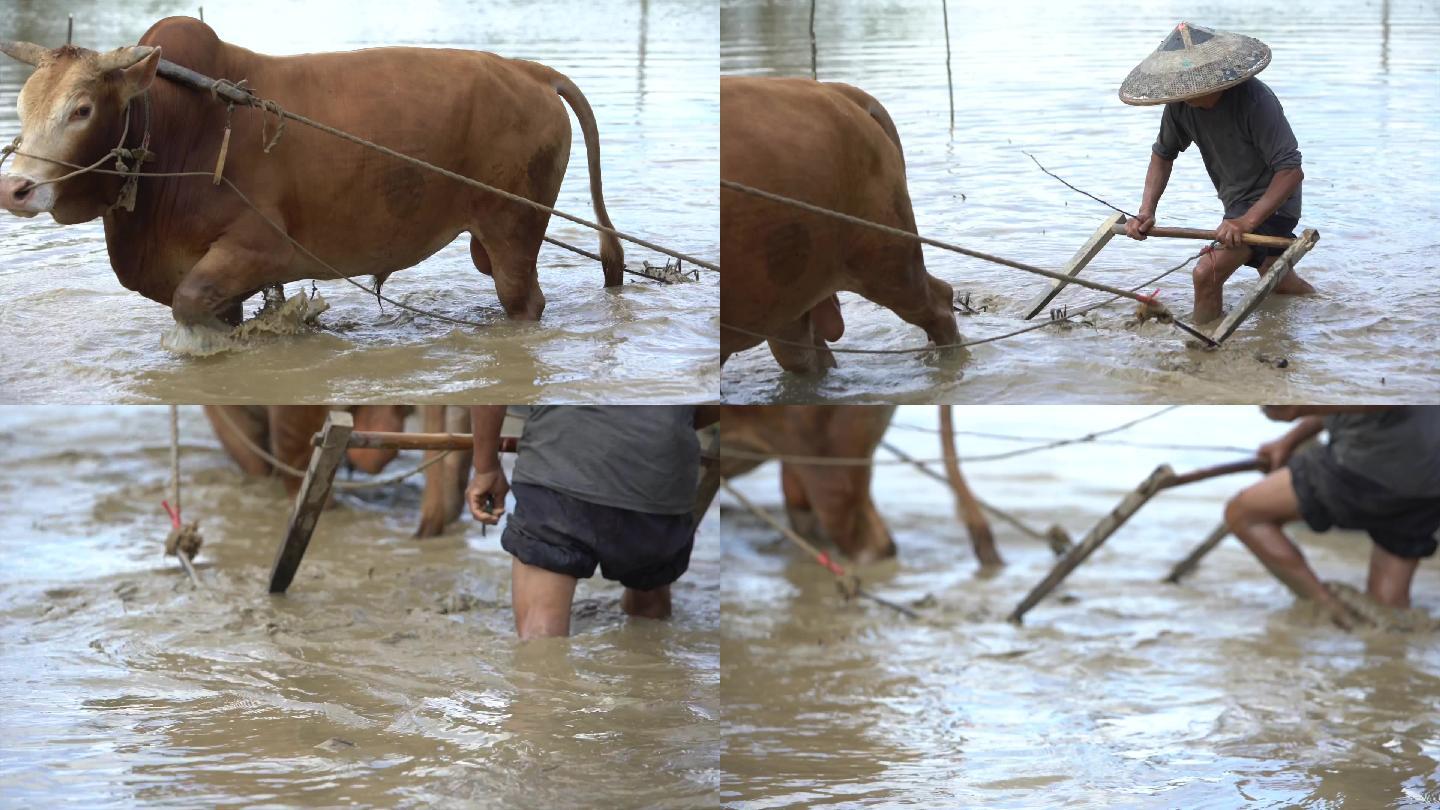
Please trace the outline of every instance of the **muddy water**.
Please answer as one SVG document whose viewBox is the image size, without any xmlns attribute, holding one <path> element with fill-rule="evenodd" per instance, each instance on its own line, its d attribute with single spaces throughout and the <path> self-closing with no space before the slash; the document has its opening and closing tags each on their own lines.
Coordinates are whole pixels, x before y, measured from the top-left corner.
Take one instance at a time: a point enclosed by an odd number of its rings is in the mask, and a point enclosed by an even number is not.
<svg viewBox="0 0 1440 810">
<path fill-rule="evenodd" d="M 62 796 L 79 806 L 339 806 L 715 806 L 718 783 L 719 543 L 716 511 L 701 528 L 690 572 L 678 583 L 673 621 L 627 623 L 618 606 L 618 585 L 580 583 L 573 638 L 519 646 L 512 640 L 508 556 L 468 520 L 439 539 L 413 541 L 420 492 L 411 486 L 377 490 L 326 513 L 289 596 L 270 598 L 264 586 L 288 507 L 278 481 L 241 478 L 219 449 L 198 410 L 183 409 L 185 517 L 200 520 L 206 542 L 199 559 L 210 590 L 197 592 L 160 550 L 166 527 L 159 508 L 168 473 L 168 421 L 164 408 L 59 410 L 11 409 L 0 418 L 0 719 L 6 738 L 0 757 L 0 804 L 35 807 Z"/>
<path fill-rule="evenodd" d="M 1293 601 L 1236 541 L 1227 539 L 1183 586 L 1160 584 L 1160 577 L 1218 522 L 1225 498 L 1255 475 L 1204 482 L 1163 494 L 1144 508 L 1017 629 L 1002 619 L 1054 562 L 1048 549 L 997 522 L 997 541 L 1009 565 L 995 578 L 981 579 L 946 489 L 906 468 L 886 467 L 876 480 L 877 500 L 901 548 L 899 560 L 859 571 L 874 592 L 920 607 L 929 624 L 909 622 L 876 605 L 842 602 L 826 572 L 796 554 L 732 501 L 721 501 L 725 574 L 722 601 L 722 699 L 725 712 L 724 799 L 736 807 L 841 806 L 1147 807 L 1434 806 L 1440 799 L 1440 636 L 1425 634 L 1342 633 Z M 1177 451 L 1108 445 L 1074 447 L 965 467 L 976 494 L 1042 528 L 1056 521 L 1078 538 L 1161 462 L 1182 470 L 1229 460 L 1234 452 Z M 1146 408 L 957 408 L 958 428 L 1055 438 L 1089 433 L 1149 412 Z M 1117 438 L 1152 443 L 1194 442 L 1251 445 L 1281 432 L 1251 408 L 1195 408 L 1174 411 Z M 1370 541 L 1362 534 L 1295 534 L 1322 578 L 1363 587 Z M 1415 604 L 1432 616 L 1440 615 L 1440 571 L 1432 560 L 1421 567 L 1414 586 Z M 736 481 L 745 494 L 774 511 L 781 508 L 774 466 Z M 918 457 L 939 455 L 934 435 L 893 428 L 887 437 Z M 1027 444 L 961 436 L 962 457 L 1014 449 Z M 896 421 L 934 428 L 933 408 L 901 408 Z"/>
<path fill-rule="evenodd" d="M 539 276 L 548 306 L 538 325 L 506 321 L 491 281 L 473 269 L 465 236 L 418 266 L 392 276 L 384 291 L 405 303 L 486 325 L 482 328 L 453 326 L 385 306 L 339 280 L 318 284 L 330 307 L 317 334 L 256 338 L 248 349 L 198 360 L 161 349 L 160 338 L 173 322 L 167 309 L 122 288 L 110 268 L 100 222 L 61 228 L 47 217 L 22 220 L 6 214 L 0 222 L 0 379 L 8 401 L 439 401 L 482 391 L 489 401 L 691 402 L 716 396 L 716 278 L 707 272 L 698 284 L 665 286 L 633 277 L 618 291 L 605 291 L 597 263 L 547 244 L 539 256 Z M 705 0 L 549 4 L 543 12 L 522 1 L 431 3 L 403 7 L 383 2 L 297 4 L 267 1 L 205 4 L 206 18 L 225 39 L 263 52 L 286 53 L 393 45 L 475 48 L 542 61 L 570 75 L 589 97 L 601 134 L 606 199 L 616 227 L 712 260 L 718 256 L 717 171 L 716 14 Z M 76 43 L 107 48 L 134 41 L 163 15 L 196 13 L 194 2 L 128 2 L 76 7 Z M 8 2 L 2 35 L 52 45 L 65 41 L 65 13 L 49 4 Z M 584 150 L 573 122 L 575 145 L 557 208 L 591 218 Z M 14 98 L 29 69 L 7 59 L 0 63 L 0 138 L 8 143 L 18 132 Z M 556 219 L 548 235 L 594 251 L 599 240 L 590 230 Z M 629 264 L 664 263 L 661 255 L 627 244 Z"/>
<path fill-rule="evenodd" d="M 1440 149 L 1440 85 L 1435 79 L 1440 36 L 1436 3 L 1393 0 L 1361 4 L 1322 0 L 1296 15 L 1270 3 L 1244 9 L 1165 2 L 1124 9 L 1100 2 L 950 3 L 950 31 L 956 110 L 951 132 L 941 4 L 924 0 L 871 3 L 841 0 L 820 4 L 816 25 L 819 78 L 855 83 L 885 103 L 904 141 L 910 191 L 921 233 L 1052 269 L 1061 266 L 1111 212 L 1042 174 L 1020 151 L 1028 151 L 1071 182 L 1130 211 L 1137 207 L 1160 110 L 1126 107 L 1115 96 L 1120 80 L 1181 19 L 1256 35 L 1273 47 L 1274 60 L 1261 76 L 1280 96 L 1300 143 L 1306 170 L 1304 222 L 1321 233 L 1321 241 L 1300 266 L 1321 294 L 1303 301 L 1279 299 L 1267 303 L 1218 353 L 1188 348 L 1182 334 L 1165 325 L 1126 328 L 1131 306 L 1094 312 L 1094 327 L 1042 330 L 976 348 L 959 363 L 944 364 L 922 357 L 839 355 L 841 368 L 818 383 L 783 375 L 763 347 L 727 362 L 723 383 L 729 401 L 848 399 L 898 401 L 1132 401 L 1221 402 L 1433 399 L 1440 377 L 1434 273 L 1440 211 L 1435 195 L 1440 169 L 1422 156 Z M 722 74 L 809 76 L 808 2 L 758 4 L 727 0 L 721 5 Z M 927 247 L 928 270 L 989 311 L 960 319 L 966 340 L 1017 329 L 1018 313 L 1049 281 Z M 1157 239 L 1146 242 L 1113 241 L 1090 266 L 1088 277 L 1126 287 L 1137 285 L 1199 250 L 1196 243 Z M 1180 157 L 1159 212 L 1160 225 L 1215 228 L 1222 212 L 1196 150 Z M 840 347 L 923 347 L 924 333 L 855 296 L 841 295 L 848 329 Z M 1153 286 L 1181 314 L 1191 311 L 1189 278 L 1181 273 Z M 1254 285 L 1254 271 L 1246 267 L 1226 288 L 1227 307 Z M 1058 304 L 1096 301 L 1097 293 L 1064 292 Z M 1284 370 L 1256 358 L 1287 358 Z"/>
</svg>

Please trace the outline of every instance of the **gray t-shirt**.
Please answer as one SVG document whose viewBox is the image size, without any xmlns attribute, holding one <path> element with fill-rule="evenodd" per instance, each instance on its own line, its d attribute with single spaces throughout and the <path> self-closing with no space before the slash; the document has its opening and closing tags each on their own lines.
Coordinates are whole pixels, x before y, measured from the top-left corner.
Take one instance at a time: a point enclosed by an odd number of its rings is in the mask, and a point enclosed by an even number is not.
<svg viewBox="0 0 1440 810">
<path fill-rule="evenodd" d="M 527 419 L 519 442 L 513 478 L 516 483 L 540 485 L 591 503 L 656 514 L 686 514 L 694 509 L 699 469 L 699 445 L 694 426 L 696 411 L 694 406 L 526 406 L 510 408 L 512 413 Z"/>
<path fill-rule="evenodd" d="M 1324 419 L 1329 438 L 1329 449 L 1336 462 L 1354 472 L 1383 485 L 1404 497 L 1440 497 L 1440 405 L 1434 406 L 1404 406 L 1377 412 L 1331 414 Z"/>
<path fill-rule="evenodd" d="M 1301 167 L 1302 159 L 1295 136 L 1274 93 L 1260 80 L 1253 78 L 1225 91 L 1213 109 L 1201 109 L 1176 101 L 1165 105 L 1158 137 L 1151 150 L 1160 158 L 1172 161 L 1193 142 L 1199 146 L 1208 173 L 1225 208 L 1226 219 L 1243 216 L 1268 188 L 1276 171 Z M 1298 220 L 1301 213 L 1301 189 L 1297 188 L 1275 213 Z"/>
</svg>

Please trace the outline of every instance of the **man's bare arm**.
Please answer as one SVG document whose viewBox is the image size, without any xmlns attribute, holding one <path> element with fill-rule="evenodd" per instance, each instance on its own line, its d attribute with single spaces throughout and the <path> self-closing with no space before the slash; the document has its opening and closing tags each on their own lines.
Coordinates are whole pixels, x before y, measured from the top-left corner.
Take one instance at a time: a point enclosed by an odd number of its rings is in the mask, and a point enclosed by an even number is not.
<svg viewBox="0 0 1440 810">
<path fill-rule="evenodd" d="M 1162 158 L 1152 151 L 1145 181 L 1141 205 L 1136 217 L 1126 222 L 1126 233 L 1131 239 L 1143 240 L 1155 224 L 1155 214 L 1159 201 L 1167 187 L 1173 166 L 1173 161 Z"/>
<path fill-rule="evenodd" d="M 472 461 L 477 471 L 492 471 L 498 464 L 500 437 L 507 406 L 502 405 L 472 406 L 471 413 L 474 452 Z"/>
</svg>

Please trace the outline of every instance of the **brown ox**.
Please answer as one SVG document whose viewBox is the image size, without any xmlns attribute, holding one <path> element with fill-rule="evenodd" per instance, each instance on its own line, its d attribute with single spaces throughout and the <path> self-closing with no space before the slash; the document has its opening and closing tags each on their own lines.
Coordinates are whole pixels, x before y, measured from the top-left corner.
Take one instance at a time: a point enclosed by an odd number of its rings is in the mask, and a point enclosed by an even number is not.
<svg viewBox="0 0 1440 810">
<path fill-rule="evenodd" d="M 721 420 L 722 476 L 729 477 L 753 469 L 764 461 L 727 457 L 733 450 L 767 455 L 870 459 L 886 433 L 895 410 L 894 406 L 725 406 Z M 794 530 L 808 537 L 828 540 L 849 556 L 863 562 L 895 555 L 895 544 L 871 497 L 871 465 L 823 465 L 781 461 L 781 482 L 789 519 Z M 947 474 L 978 559 L 987 567 L 1001 564 L 987 520 L 955 463 L 946 465 Z M 953 460 L 953 438 L 947 406 L 941 406 L 944 454 Z"/>
<path fill-rule="evenodd" d="M 50 51 L 29 43 L 0 42 L 0 50 L 38 67 L 20 92 L 21 150 L 0 179 L 0 206 L 24 216 L 47 212 L 64 225 L 103 217 L 111 264 L 122 285 L 169 307 L 180 326 L 227 329 L 240 321 L 243 301 L 265 287 L 301 280 L 334 278 L 295 248 L 228 189 L 198 177 L 140 179 L 134 212 L 114 207 L 123 179 L 92 172 L 51 185 L 35 185 L 72 171 L 45 158 L 88 166 L 118 144 L 129 120 L 124 146 L 138 148 L 148 128 L 154 160 L 143 167 L 148 172 L 213 171 L 227 120 L 227 106 L 206 94 L 155 76 L 161 57 L 209 76 L 240 82 L 293 111 L 549 206 L 556 199 L 567 165 L 572 134 L 562 98 L 575 110 L 588 151 L 592 199 L 598 222 L 610 226 L 601 191 L 598 132 L 587 100 L 567 77 L 541 64 L 470 51 L 395 47 L 272 58 L 223 42 L 200 20 L 174 16 L 155 23 L 136 46 L 101 54 L 68 46 Z M 262 130 L 274 135 L 276 120 L 252 108 L 236 108 L 224 174 L 291 237 L 348 276 L 374 276 L 378 286 L 392 273 L 416 264 L 468 231 L 475 267 L 493 278 L 499 298 L 510 318 L 537 319 L 545 306 L 535 267 L 549 215 L 292 122 L 267 155 Z M 620 284 L 624 256 L 617 239 L 609 234 L 600 237 L 606 286 Z"/>
<path fill-rule="evenodd" d="M 721 246 L 727 269 L 720 286 L 723 323 L 721 346 L 722 363 L 732 354 L 758 345 L 768 335 L 771 352 L 786 371 L 816 373 L 837 365 L 826 343 L 838 340 L 845 329 L 836 292 L 853 291 L 923 328 L 932 341 L 942 345 L 960 342 L 952 308 L 953 289 L 926 273 L 921 244 L 727 188 L 721 188 Z M 911 232 L 916 233 L 899 136 L 885 108 L 866 93 L 848 85 L 797 79 L 721 78 L 721 177 L 729 180 Z M 798 347 L 781 341 L 798 342 L 815 348 Z"/>
<path fill-rule="evenodd" d="M 294 498 L 301 484 L 301 478 L 275 470 L 270 461 L 250 448 L 253 443 L 290 467 L 305 471 L 311 458 L 313 437 L 323 426 L 328 412 L 336 408 L 324 406 L 206 406 L 204 411 L 224 449 L 247 475 L 264 476 L 279 473 L 290 497 Z M 464 491 L 472 464 L 468 453 L 451 453 L 445 460 L 426 468 L 418 537 L 436 536 L 460 516 Z M 351 408 L 356 431 L 403 431 L 409 406 L 358 406 Z M 469 433 L 468 409 L 422 406 L 424 432 Z M 396 456 L 396 450 L 348 449 L 347 462 L 370 475 L 379 475 Z"/>
</svg>

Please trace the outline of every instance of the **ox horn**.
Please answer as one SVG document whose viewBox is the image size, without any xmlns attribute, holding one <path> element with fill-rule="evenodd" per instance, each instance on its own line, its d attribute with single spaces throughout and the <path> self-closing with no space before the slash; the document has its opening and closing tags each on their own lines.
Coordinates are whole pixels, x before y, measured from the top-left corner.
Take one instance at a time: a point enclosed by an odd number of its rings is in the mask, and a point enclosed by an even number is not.
<svg viewBox="0 0 1440 810">
<path fill-rule="evenodd" d="M 38 66 L 41 59 L 48 51 L 41 46 L 27 42 L 19 42 L 7 40 L 0 40 L 0 51 L 18 61 L 34 66 Z"/>
<path fill-rule="evenodd" d="M 113 51 L 98 55 L 96 66 L 103 72 L 118 69 L 126 69 L 148 57 L 156 49 L 150 46 L 131 46 L 118 48 Z"/>
</svg>

